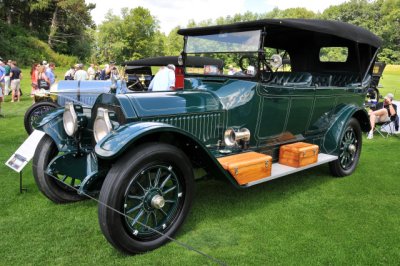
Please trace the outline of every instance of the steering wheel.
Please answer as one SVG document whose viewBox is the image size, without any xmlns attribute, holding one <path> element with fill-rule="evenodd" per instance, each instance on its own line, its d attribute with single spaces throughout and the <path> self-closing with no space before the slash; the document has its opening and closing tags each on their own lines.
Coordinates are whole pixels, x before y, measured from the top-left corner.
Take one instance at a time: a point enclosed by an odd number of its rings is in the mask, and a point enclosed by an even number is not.
<svg viewBox="0 0 400 266">
<path fill-rule="evenodd" d="M 129 74 L 135 77 L 136 81 L 128 86 L 127 88 L 132 91 L 144 91 L 145 89 L 139 78 L 136 74 Z"/>
<path fill-rule="evenodd" d="M 248 66 L 256 66 L 258 61 L 258 58 L 254 56 L 248 55 L 243 55 L 239 60 L 239 67 L 241 68 L 242 72 L 246 73 Z"/>
</svg>

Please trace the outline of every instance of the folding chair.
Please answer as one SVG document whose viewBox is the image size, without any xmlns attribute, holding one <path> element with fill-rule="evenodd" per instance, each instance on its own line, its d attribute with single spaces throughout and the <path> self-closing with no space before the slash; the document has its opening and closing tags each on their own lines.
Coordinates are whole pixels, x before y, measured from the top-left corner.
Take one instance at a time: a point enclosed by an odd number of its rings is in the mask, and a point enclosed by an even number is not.
<svg viewBox="0 0 400 266">
<path fill-rule="evenodd" d="M 375 125 L 375 131 L 381 135 L 382 137 L 386 138 L 392 135 L 397 136 L 396 133 L 397 129 L 398 131 L 399 121 L 399 117 L 397 114 L 397 107 L 394 103 L 393 106 L 396 112 L 396 114 L 390 117 L 390 120 L 383 122 L 377 122 Z"/>
</svg>

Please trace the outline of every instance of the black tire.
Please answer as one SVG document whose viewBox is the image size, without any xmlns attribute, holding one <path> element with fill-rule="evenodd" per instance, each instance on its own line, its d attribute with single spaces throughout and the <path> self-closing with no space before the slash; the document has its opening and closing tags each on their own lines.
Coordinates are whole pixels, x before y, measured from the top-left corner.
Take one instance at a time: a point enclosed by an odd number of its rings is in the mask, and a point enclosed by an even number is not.
<svg viewBox="0 0 400 266">
<path fill-rule="evenodd" d="M 85 199 L 85 197 L 77 194 L 76 190 L 67 186 L 59 180 L 53 177 L 46 174 L 45 171 L 47 167 L 50 162 L 58 153 L 57 147 L 52 139 L 46 134 L 39 143 L 34 155 L 33 160 L 33 173 L 35 181 L 39 189 L 47 198 L 56 203 L 67 203 L 79 201 Z M 74 179 L 72 183 L 77 183 Z"/>
<path fill-rule="evenodd" d="M 30 135 L 33 131 L 34 130 L 33 123 L 42 116 L 49 111 L 58 108 L 59 106 L 58 104 L 51 102 L 37 102 L 39 103 L 35 103 L 25 112 L 24 119 L 24 125 L 26 132 Z"/>
<path fill-rule="evenodd" d="M 339 144 L 340 149 L 339 152 L 339 156 L 338 160 L 333 161 L 329 163 L 330 170 L 332 174 L 337 177 L 342 177 L 350 175 L 354 172 L 358 163 L 361 154 L 362 144 L 362 136 L 361 129 L 359 123 L 355 118 L 351 118 L 346 125 L 345 129 L 342 133 Z"/>
<path fill-rule="evenodd" d="M 98 215 L 100 227 L 107 240 L 116 248 L 124 253 L 135 254 L 146 252 L 157 248 L 169 241 L 168 237 L 172 237 L 180 227 L 187 215 L 191 206 L 194 192 L 194 177 L 190 161 L 182 151 L 172 145 L 157 143 L 147 143 L 121 157 L 108 173 L 101 190 L 99 200 L 103 204 L 99 204 Z M 162 182 L 159 194 L 165 199 L 177 195 L 176 202 L 167 204 L 160 208 L 156 208 L 151 205 L 155 195 L 153 190 Z M 129 219 L 113 210 L 104 206 L 104 204 L 129 216 Z M 161 231 L 163 235 L 157 233 L 149 228 Z M 148 187 L 146 183 L 146 178 L 150 179 Z M 154 177 L 155 169 L 159 178 Z M 159 222 L 157 216 L 164 219 Z M 149 226 L 144 228 L 143 223 Z M 138 222 L 133 222 L 136 218 Z M 163 190 L 165 185 L 167 189 Z"/>
<path fill-rule="evenodd" d="M 378 89 L 376 88 L 374 88 L 375 98 L 378 103 L 380 99 L 380 94 Z"/>
</svg>

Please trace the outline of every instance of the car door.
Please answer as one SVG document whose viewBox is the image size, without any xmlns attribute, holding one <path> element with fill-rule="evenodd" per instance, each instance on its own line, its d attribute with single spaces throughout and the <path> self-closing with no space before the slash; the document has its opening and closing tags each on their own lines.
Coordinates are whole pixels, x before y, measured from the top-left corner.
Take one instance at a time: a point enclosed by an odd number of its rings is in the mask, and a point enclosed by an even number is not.
<svg viewBox="0 0 400 266">
<path fill-rule="evenodd" d="M 267 82 L 260 83 L 258 92 L 261 98 L 260 102 L 258 126 L 256 132 L 259 146 L 272 145 L 279 144 L 285 142 L 299 140 L 303 139 L 303 135 L 306 131 L 312 114 L 315 100 L 315 87 L 308 86 L 284 85 L 272 85 Z M 290 72 L 288 75 L 292 75 Z"/>
</svg>

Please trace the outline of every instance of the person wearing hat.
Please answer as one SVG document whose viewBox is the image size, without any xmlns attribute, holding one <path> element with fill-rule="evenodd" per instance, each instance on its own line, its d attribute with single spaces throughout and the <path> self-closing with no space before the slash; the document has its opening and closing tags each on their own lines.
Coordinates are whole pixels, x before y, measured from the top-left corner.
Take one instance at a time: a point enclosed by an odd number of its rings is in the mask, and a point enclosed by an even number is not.
<svg viewBox="0 0 400 266">
<path fill-rule="evenodd" d="M 43 60 L 42 63 L 42 65 L 46 67 L 47 69 L 49 66 L 49 65 L 47 61 L 45 60 Z"/>
<path fill-rule="evenodd" d="M 396 105 L 392 103 L 394 96 L 392 93 L 388 93 L 384 98 L 383 102 L 377 104 L 376 107 L 375 111 L 371 110 L 369 112 L 371 130 L 368 134 L 367 139 L 372 139 L 375 126 L 376 123 L 390 121 L 390 117 L 396 115 L 396 111 L 397 107 Z"/>
<path fill-rule="evenodd" d="M 83 68 L 83 64 L 77 64 L 77 71 L 76 71 L 74 76 L 74 80 L 83 81 L 81 80 L 86 80 L 88 79 L 88 75 L 86 71 Z"/>
<path fill-rule="evenodd" d="M 64 76 L 64 80 L 74 80 L 74 76 L 76 71 L 76 67 L 74 66 L 70 66 L 70 69 L 66 72 Z"/>
<path fill-rule="evenodd" d="M 148 90 L 151 91 L 166 91 L 173 90 L 175 87 L 175 66 L 172 64 L 170 64 L 166 67 L 162 67 L 156 74 L 152 80 L 149 86 Z"/>
</svg>

